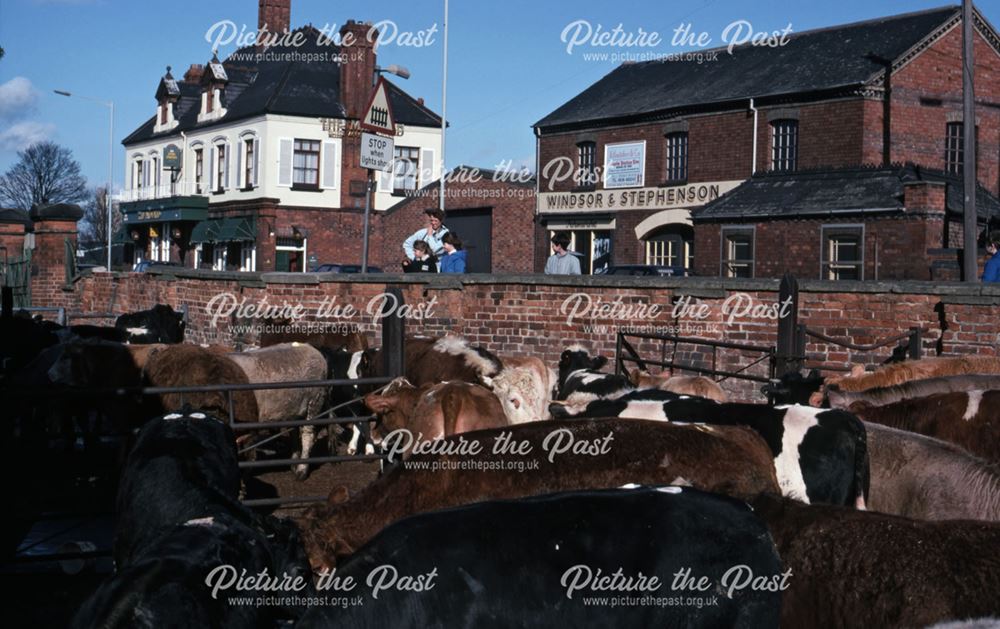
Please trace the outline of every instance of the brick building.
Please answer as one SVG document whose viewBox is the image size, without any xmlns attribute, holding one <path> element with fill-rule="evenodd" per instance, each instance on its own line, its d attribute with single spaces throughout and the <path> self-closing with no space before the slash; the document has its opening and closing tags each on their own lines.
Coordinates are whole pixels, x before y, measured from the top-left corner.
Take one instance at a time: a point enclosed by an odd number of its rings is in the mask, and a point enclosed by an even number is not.
<svg viewBox="0 0 1000 629">
<path fill-rule="evenodd" d="M 447 174 L 445 196 L 446 226 L 459 236 L 468 255 L 467 273 L 532 273 L 535 267 L 535 242 L 546 237 L 534 220 L 536 180 L 522 177 L 519 173 L 503 173 L 460 165 Z M 401 246 L 404 240 L 425 224 L 424 210 L 440 206 L 440 180 L 423 187 L 419 193 L 400 202 L 385 212 L 382 222 L 383 258 L 387 271 L 399 271 L 403 253 Z"/>
<path fill-rule="evenodd" d="M 337 34 L 323 33 L 309 25 L 290 31 L 291 0 L 259 0 L 259 31 L 287 35 L 276 46 L 240 48 L 222 62 L 215 55 L 207 64 L 193 64 L 178 81 L 168 68 L 156 91 L 156 112 L 126 138 L 126 188 L 121 205 L 126 225 L 117 237 L 130 250 L 129 263 L 143 259 L 181 262 L 187 267 L 243 271 L 304 271 L 319 263 L 360 263 L 367 173 L 359 164 L 360 142 L 359 123 L 371 96 L 375 78 L 381 75 L 375 48 L 379 36 L 370 25 L 348 20 Z M 381 213 L 411 192 L 440 176 L 441 118 L 389 80 L 388 99 L 396 124 L 394 171 L 377 175 L 370 232 L 373 252 L 380 252 Z M 376 266 L 382 262 L 376 256 L 369 261 Z"/>
<path fill-rule="evenodd" d="M 929 278 L 935 262 L 951 259 L 956 241 L 952 187 L 964 164 L 962 138 L 961 9 L 953 6 L 799 33 L 779 47 L 738 46 L 731 55 L 723 48 L 714 61 L 658 61 L 624 64 L 537 123 L 539 171 L 538 219 L 548 231 L 572 230 L 575 249 L 585 257 L 584 272 L 601 270 L 609 264 L 662 264 L 710 275 L 736 275 L 744 272 L 722 263 L 751 247 L 757 252 L 755 276 L 779 275 L 791 256 L 768 238 L 778 235 L 811 263 L 804 276 L 820 278 L 821 250 L 831 247 L 815 217 L 780 209 L 780 221 L 754 231 L 752 243 L 721 241 L 726 225 L 708 217 L 708 205 L 726 204 L 725 195 L 739 189 L 742 201 L 730 205 L 747 215 L 727 213 L 726 222 L 745 227 L 773 219 L 744 205 L 780 179 L 754 176 L 775 172 L 793 175 L 781 183 L 815 193 L 817 171 L 831 172 L 826 195 L 835 198 L 844 177 L 835 172 L 867 165 L 916 164 L 890 185 L 898 195 L 887 207 L 899 208 L 905 183 L 926 183 L 937 206 L 913 206 L 939 224 L 910 227 L 891 237 L 873 224 L 855 246 L 832 247 L 848 256 L 867 251 L 866 265 L 891 258 L 899 250 L 924 258 L 919 264 L 883 266 L 881 277 Z M 1000 180 L 1000 35 L 976 10 L 974 47 L 977 112 L 977 173 L 989 207 L 995 206 Z M 849 220 L 867 225 L 872 215 L 857 215 Z M 885 173 L 871 176 L 889 186 L 892 175 Z M 915 172 L 941 171 L 926 182 Z M 934 230 L 947 224 L 952 231 L 930 238 Z M 540 254 L 548 248 L 544 239 L 537 244 Z M 699 208 L 706 208 L 705 221 L 699 221 Z M 804 179 L 794 173 L 814 173 Z"/>
</svg>

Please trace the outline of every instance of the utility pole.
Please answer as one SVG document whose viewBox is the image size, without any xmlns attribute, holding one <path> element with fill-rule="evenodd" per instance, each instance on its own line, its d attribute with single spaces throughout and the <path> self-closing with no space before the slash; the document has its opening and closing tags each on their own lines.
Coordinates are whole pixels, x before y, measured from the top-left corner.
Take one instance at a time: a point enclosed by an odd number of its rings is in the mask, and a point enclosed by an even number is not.
<svg viewBox="0 0 1000 629">
<path fill-rule="evenodd" d="M 964 200 L 964 237 L 963 274 L 965 282 L 979 282 L 978 265 L 976 191 L 977 174 L 976 169 L 976 124 L 974 82 L 974 21 L 972 0 L 963 0 L 963 129 L 964 135 L 963 152 Z"/>
</svg>

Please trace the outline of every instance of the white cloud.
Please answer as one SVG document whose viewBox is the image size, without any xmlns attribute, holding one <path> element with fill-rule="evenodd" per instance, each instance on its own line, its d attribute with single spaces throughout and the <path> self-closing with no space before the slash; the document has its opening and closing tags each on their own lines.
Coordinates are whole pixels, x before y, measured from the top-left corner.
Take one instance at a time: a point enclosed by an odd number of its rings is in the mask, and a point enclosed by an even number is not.
<svg viewBox="0 0 1000 629">
<path fill-rule="evenodd" d="M 16 119 L 32 113 L 37 104 L 39 96 L 38 91 L 26 77 L 16 77 L 0 85 L 0 121 Z"/>
<path fill-rule="evenodd" d="M 24 121 L 12 125 L 0 131 L 0 150 L 19 151 L 35 143 L 51 138 L 55 132 L 55 125 L 50 123 L 42 123 L 31 121 Z"/>
</svg>

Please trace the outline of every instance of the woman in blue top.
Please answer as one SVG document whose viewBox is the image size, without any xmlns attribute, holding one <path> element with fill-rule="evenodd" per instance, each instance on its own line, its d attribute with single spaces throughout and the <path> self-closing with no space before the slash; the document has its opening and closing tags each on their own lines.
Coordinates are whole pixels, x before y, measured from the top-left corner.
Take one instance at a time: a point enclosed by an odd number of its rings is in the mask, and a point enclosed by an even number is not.
<svg viewBox="0 0 1000 629">
<path fill-rule="evenodd" d="M 986 250 L 991 257 L 987 260 L 982 278 L 982 282 L 1000 282 L 1000 229 L 989 234 Z"/>
<path fill-rule="evenodd" d="M 462 248 L 462 243 L 458 236 L 455 232 L 449 232 L 443 236 L 442 241 L 445 254 L 439 260 L 440 273 L 464 273 L 466 270 L 466 260 L 467 254 Z"/>
</svg>

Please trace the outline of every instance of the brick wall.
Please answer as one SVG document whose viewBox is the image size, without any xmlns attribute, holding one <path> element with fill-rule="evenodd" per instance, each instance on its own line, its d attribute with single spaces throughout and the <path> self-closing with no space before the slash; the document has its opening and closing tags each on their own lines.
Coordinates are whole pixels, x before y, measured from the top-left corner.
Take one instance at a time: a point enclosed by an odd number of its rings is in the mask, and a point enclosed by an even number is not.
<svg viewBox="0 0 1000 629">
<path fill-rule="evenodd" d="M 233 326 L 250 320 L 225 315 L 214 325 L 205 305 L 222 292 L 249 303 L 300 304 L 311 314 L 324 302 L 361 309 L 390 286 L 401 287 L 406 303 L 415 306 L 434 303 L 427 319 L 410 319 L 406 331 L 411 334 L 458 333 L 503 355 L 532 354 L 554 364 L 563 348 L 571 342 L 585 342 L 607 357 L 614 356 L 617 326 L 629 326 L 636 331 L 671 331 L 694 337 L 767 346 L 776 343 L 776 321 L 739 312 L 751 298 L 754 305 L 770 307 L 777 302 L 777 280 L 710 280 L 694 278 L 610 278 L 519 276 L 427 276 L 418 278 L 388 275 L 369 282 L 356 277 L 327 283 L 315 275 L 210 273 L 182 269 L 172 275 L 96 273 L 78 281 L 71 293 L 48 293 L 42 305 L 64 306 L 73 311 L 131 311 L 162 303 L 189 307 L 189 339 L 197 342 L 246 343 L 254 340 L 254 333 L 242 333 Z M 836 283 L 801 281 L 799 321 L 820 332 L 855 343 L 871 343 L 917 326 L 926 329 L 922 346 L 926 355 L 1000 354 L 999 287 L 898 282 Z M 892 348 L 854 353 L 823 343 L 810 342 L 806 349 L 811 360 L 843 366 L 855 361 L 870 364 L 885 360 Z M 615 318 L 596 317 L 582 310 L 587 301 L 579 301 L 578 318 L 568 321 L 574 302 L 562 307 L 570 297 L 609 304 L 616 302 L 634 311 Z M 761 354 L 719 349 L 714 364 L 725 369 L 746 367 Z M 710 368 L 713 360 L 710 348 L 679 344 L 677 358 Z M 754 399 L 760 384 L 730 380 L 723 385 L 739 398 Z M 378 328 L 367 315 L 325 321 L 355 324 L 375 337 Z M 703 319 L 675 309 L 676 298 L 706 307 Z M 659 342 L 636 340 L 637 348 L 647 357 L 660 355 Z M 657 304 L 661 311 L 648 318 L 635 310 Z M 766 375 L 766 361 L 747 370 L 756 375 Z"/>
<path fill-rule="evenodd" d="M 0 248 L 5 249 L 5 254 L 7 258 L 13 259 L 22 257 L 25 237 L 25 224 L 17 222 L 7 223 L 0 223 Z"/>
</svg>

